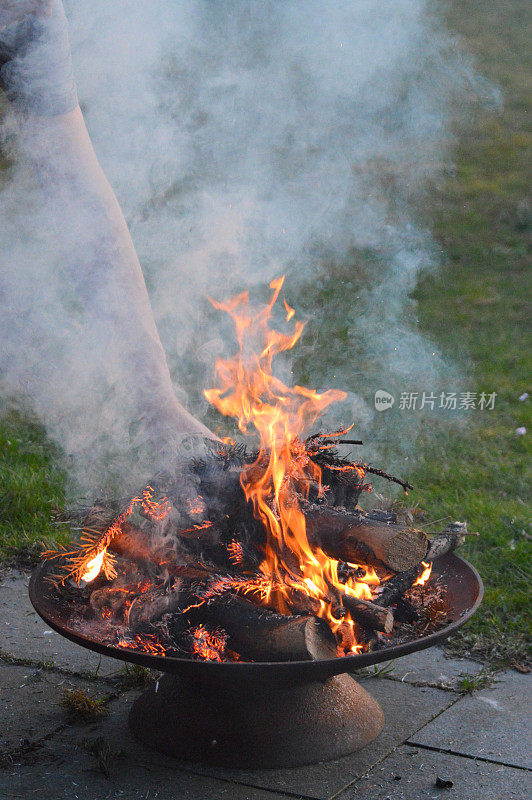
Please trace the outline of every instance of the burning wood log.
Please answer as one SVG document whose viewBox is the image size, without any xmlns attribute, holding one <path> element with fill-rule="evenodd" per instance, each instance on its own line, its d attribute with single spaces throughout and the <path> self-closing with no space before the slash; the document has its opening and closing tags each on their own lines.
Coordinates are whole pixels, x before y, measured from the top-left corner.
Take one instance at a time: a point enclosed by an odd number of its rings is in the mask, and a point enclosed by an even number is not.
<svg viewBox="0 0 532 800">
<path fill-rule="evenodd" d="M 399 572 L 410 569 L 426 557 L 428 546 L 428 539 L 422 531 L 393 523 L 388 523 L 373 519 L 362 513 L 358 514 L 346 512 L 329 507 L 309 504 L 303 508 L 305 516 L 309 541 L 321 547 L 330 556 L 349 562 L 357 562 L 380 561 L 394 571 Z"/>
<path fill-rule="evenodd" d="M 429 549 L 425 560 L 433 561 L 449 552 L 451 552 L 465 543 L 468 532 L 466 523 L 458 522 L 453 522 L 441 533 L 437 535 L 430 540 Z"/>
<path fill-rule="evenodd" d="M 110 542 L 108 549 L 112 552 L 148 567 L 160 569 L 166 569 L 169 574 L 175 577 L 180 577 L 192 580 L 202 580 L 208 578 L 217 573 L 217 569 L 214 565 L 210 566 L 192 559 L 184 553 L 179 553 L 170 546 L 157 547 L 148 534 L 125 522 L 121 529 Z"/>
<path fill-rule="evenodd" d="M 343 595 L 342 600 L 344 606 L 350 613 L 351 617 L 363 627 L 372 630 L 377 630 L 386 633 L 391 633 L 394 623 L 394 615 L 389 609 L 375 603 L 348 595 Z"/>
<path fill-rule="evenodd" d="M 465 523 L 456 522 L 449 525 L 447 529 L 430 540 L 428 551 L 424 559 L 425 565 L 421 563 L 410 569 L 399 573 L 385 583 L 383 591 L 379 594 L 377 599 L 380 606 L 387 607 L 397 602 L 413 585 L 423 572 L 427 563 L 431 563 L 436 559 L 452 551 L 465 542 L 465 538 L 467 534 L 467 527 Z"/>
<path fill-rule="evenodd" d="M 401 598 L 403 594 L 409 590 L 417 579 L 423 572 L 425 568 L 421 565 L 418 565 L 406 571 L 399 573 L 386 582 L 382 592 L 378 595 L 377 599 L 379 606 L 386 608 L 395 603 Z"/>
<path fill-rule="evenodd" d="M 332 604 L 331 609 L 336 619 L 341 618 L 348 612 L 352 619 L 363 629 L 367 629 L 373 631 L 377 630 L 388 633 L 393 629 L 394 619 L 393 613 L 389 610 L 382 607 L 372 601 L 357 597 L 346 593 L 346 591 L 334 586 L 329 581 L 329 588 L 331 596 L 336 602 L 336 607 Z"/>
<path fill-rule="evenodd" d="M 227 645 L 243 658 L 258 661 L 293 661 L 314 660 L 336 657 L 337 647 L 335 638 L 326 622 L 311 616 L 290 616 L 273 612 L 260 607 L 249 601 L 234 595 L 225 595 L 195 609 L 190 615 L 193 622 L 199 620 L 204 624 L 221 628 L 227 633 Z"/>
<path fill-rule="evenodd" d="M 179 610 L 181 601 L 181 581 L 176 581 L 170 590 L 166 587 L 156 587 L 143 593 L 138 595 L 130 606 L 126 617 L 126 621 L 132 631 L 136 631 L 162 617 L 165 613 L 174 612 Z"/>
<path fill-rule="evenodd" d="M 109 543 L 109 550 L 117 555 L 122 556 L 138 563 L 144 563 L 148 564 L 153 563 L 154 559 L 155 549 L 149 535 L 128 523 L 123 523 L 119 531 Z"/>
</svg>

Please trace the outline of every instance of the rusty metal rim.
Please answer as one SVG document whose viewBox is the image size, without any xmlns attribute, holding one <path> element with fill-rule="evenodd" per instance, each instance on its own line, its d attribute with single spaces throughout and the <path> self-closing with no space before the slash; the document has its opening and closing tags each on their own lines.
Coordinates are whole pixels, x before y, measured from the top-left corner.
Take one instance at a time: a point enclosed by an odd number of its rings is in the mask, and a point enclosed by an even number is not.
<svg viewBox="0 0 532 800">
<path fill-rule="evenodd" d="M 324 680 L 334 675 L 355 671 L 363 667 L 394 659 L 407 654 L 430 647 L 441 642 L 465 624 L 473 615 L 482 601 L 484 589 L 481 577 L 477 571 L 469 562 L 451 552 L 435 563 L 439 574 L 455 569 L 462 573 L 470 588 L 476 589 L 476 597 L 472 605 L 464 609 L 458 618 L 441 630 L 424 637 L 377 651 L 318 661 L 268 662 L 204 662 L 181 658 L 159 656 L 107 645 L 69 628 L 53 614 L 45 600 L 47 584 L 44 580 L 50 568 L 50 562 L 42 562 L 32 573 L 29 585 L 30 600 L 37 613 L 50 627 L 71 641 L 108 657 L 145 666 L 152 669 L 175 674 L 193 674 L 206 680 L 240 680 L 246 678 L 261 680 L 294 680 L 301 681 Z"/>
</svg>

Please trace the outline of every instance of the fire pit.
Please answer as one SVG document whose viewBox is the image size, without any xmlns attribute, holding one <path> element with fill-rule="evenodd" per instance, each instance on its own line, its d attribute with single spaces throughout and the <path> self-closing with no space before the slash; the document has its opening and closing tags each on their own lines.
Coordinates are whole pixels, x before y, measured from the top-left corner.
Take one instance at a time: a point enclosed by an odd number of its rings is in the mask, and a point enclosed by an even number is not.
<svg viewBox="0 0 532 800">
<path fill-rule="evenodd" d="M 235 417 L 244 436 L 252 426 L 261 438 L 258 449 L 231 440 L 202 442 L 201 454 L 161 472 L 128 502 L 107 501 L 94 505 L 84 520 L 82 538 L 68 550 L 50 551 L 31 579 L 30 595 L 37 612 L 62 635 L 106 655 L 164 671 L 164 678 L 135 702 L 130 719 L 131 731 L 149 747 L 183 758 L 227 765 L 266 766 L 295 765 L 339 757 L 365 746 L 380 733 L 384 719 L 378 704 L 346 673 L 435 644 L 467 621 L 481 601 L 482 583 L 472 566 L 452 553 L 469 535 L 465 523 L 451 522 L 442 533 L 428 535 L 414 524 L 413 512 L 403 507 L 363 510 L 358 499 L 371 488 L 366 475 L 376 475 L 411 489 L 408 484 L 338 449 L 362 443 L 345 437 L 351 429 L 301 436 L 330 403 L 346 396 L 336 389 L 320 393 L 300 386 L 288 387 L 272 373 L 272 358 L 295 345 L 304 327 L 298 321 L 290 334 L 269 327 L 269 319 L 283 283 L 277 280 L 270 303 L 257 314 L 250 308 L 247 293 L 218 306 L 233 316 L 240 346 L 236 355 L 215 365 L 220 386 L 204 394 L 221 413 Z M 290 323 L 295 311 L 285 302 L 285 323 Z"/>
<path fill-rule="evenodd" d="M 380 705 L 348 673 L 366 666 L 393 659 L 434 645 L 442 641 L 468 621 L 481 603 L 483 589 L 479 573 L 467 562 L 452 552 L 435 561 L 431 580 L 441 579 L 445 584 L 453 622 L 425 637 L 377 651 L 323 660 L 296 662 L 264 663 L 193 661 L 105 645 L 73 626 L 71 605 L 58 603 L 54 588 L 46 579 L 54 569 L 50 561 L 42 563 L 32 574 L 29 590 L 32 605 L 50 627 L 73 642 L 110 657 L 142 665 L 164 673 L 155 686 L 137 699 L 130 713 L 130 726 L 134 735 L 148 747 L 185 760 L 237 767 L 267 767 L 292 766 L 337 758 L 363 748 L 381 732 L 384 719 Z"/>
</svg>

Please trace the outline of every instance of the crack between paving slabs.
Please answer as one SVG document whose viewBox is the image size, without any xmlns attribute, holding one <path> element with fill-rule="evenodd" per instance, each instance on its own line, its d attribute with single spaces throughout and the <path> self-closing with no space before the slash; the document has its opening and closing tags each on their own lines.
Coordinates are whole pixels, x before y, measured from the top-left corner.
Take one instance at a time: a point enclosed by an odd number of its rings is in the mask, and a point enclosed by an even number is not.
<svg viewBox="0 0 532 800">
<path fill-rule="evenodd" d="M 71 727 L 72 723 L 68 721 L 58 724 L 51 732 L 13 748 L 8 748 L 0 753 L 0 769 L 6 769 L 13 764 L 13 762 L 17 755 L 24 757 L 41 748 L 49 740 Z M 127 689 L 122 690 L 116 689 L 115 691 L 106 696 L 105 706 L 119 699 L 122 695 L 127 693 Z M 74 674 L 63 670 L 47 670 L 58 674 L 70 676 Z M 15 666 L 35 666 L 25 660 L 25 664 L 12 664 Z"/>
<path fill-rule="evenodd" d="M 12 655 L 6 651 L 0 649 L 0 662 L 8 666 L 26 666 L 31 667 L 55 674 L 75 677 L 94 682 L 98 682 L 113 683 L 120 678 L 121 671 L 119 670 L 115 673 L 100 676 L 97 670 L 94 672 L 70 670 L 64 667 L 57 666 L 53 663 L 41 660 L 36 660 Z"/>
<path fill-rule="evenodd" d="M 295 792 L 278 788 L 272 788 L 249 783 L 244 780 L 238 780 L 234 778 L 226 777 L 214 772 L 200 772 L 192 767 L 183 762 L 177 761 L 180 769 L 188 774 L 202 777 L 213 778 L 228 783 L 268 792 L 275 795 L 288 797 L 297 800 L 316 800 L 316 796 L 307 795 L 300 792 Z M 327 800 L 331 800 L 329 797 Z"/>
<path fill-rule="evenodd" d="M 407 744 L 407 740 L 399 743 L 370 766 L 367 770 L 347 784 L 327 799 L 330 800 L 335 800 L 341 793 L 346 791 L 368 775 L 373 769 L 384 761 L 399 748 Z M 455 700 L 443 709 L 435 714 L 434 716 L 409 735 L 409 738 L 417 733 L 436 719 L 442 714 L 451 708 L 462 699 L 463 695 L 458 695 Z"/>
<path fill-rule="evenodd" d="M 507 763 L 502 761 L 485 757 L 473 755 L 455 751 L 451 749 L 421 744 L 412 743 L 407 741 L 403 745 L 413 748 L 442 753 L 472 760 L 484 762 L 521 770 L 527 772 L 532 772 L 532 768 L 526 767 L 519 765 Z"/>
</svg>

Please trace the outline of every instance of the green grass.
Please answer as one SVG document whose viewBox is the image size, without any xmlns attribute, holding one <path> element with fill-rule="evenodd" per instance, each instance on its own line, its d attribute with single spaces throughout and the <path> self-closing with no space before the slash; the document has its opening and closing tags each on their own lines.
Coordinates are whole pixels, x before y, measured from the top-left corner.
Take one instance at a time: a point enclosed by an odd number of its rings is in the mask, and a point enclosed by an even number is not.
<svg viewBox="0 0 532 800">
<path fill-rule="evenodd" d="M 447 12 L 450 27 L 465 38 L 466 47 L 477 55 L 479 71 L 502 87 L 505 105 L 498 111 L 480 109 L 456 130 L 455 171 L 434 189 L 428 215 L 436 240 L 441 243 L 447 262 L 439 273 L 426 276 L 415 290 L 421 328 L 431 335 L 444 355 L 462 365 L 468 382 L 464 389 L 498 393 L 494 411 L 471 411 L 467 427 L 434 426 L 423 434 L 418 465 L 410 477 L 418 489 L 409 496 L 412 503 L 418 502 L 430 519 L 446 517 L 468 521 L 470 530 L 479 530 L 482 536 L 467 543 L 463 552 L 478 567 L 487 588 L 482 609 L 455 642 L 497 664 L 523 659 L 529 635 L 530 537 L 529 475 L 532 401 L 521 403 L 517 398 L 530 388 L 530 329 L 528 325 L 530 289 L 530 208 L 525 197 L 530 181 L 530 131 L 526 114 L 529 104 L 530 64 L 525 61 L 529 43 L 525 22 L 528 4 L 519 0 L 489 3 L 455 0 Z M 56 454 L 39 427 L 13 415 L 0 424 L 0 559 L 5 561 L 21 555 L 34 556 L 36 542 L 46 538 L 58 538 L 58 529 L 51 524 L 51 514 L 63 504 L 63 476 L 57 465 Z M 328 316 L 337 327 L 338 353 L 328 352 L 329 366 L 344 355 L 349 333 L 341 318 L 351 299 L 334 290 L 334 279 L 313 303 L 327 304 Z M 316 385 L 309 371 L 312 360 L 302 360 L 298 368 L 298 379 Z M 372 254 L 361 254 L 360 262 L 371 272 Z M 514 430 L 526 425 L 528 434 L 519 438 Z"/>
<path fill-rule="evenodd" d="M 471 529 L 482 534 L 463 549 L 484 577 L 486 592 L 482 609 L 461 637 L 466 644 L 494 660 L 523 656 L 526 636 L 530 634 L 530 504 L 531 401 L 519 402 L 519 396 L 530 388 L 531 364 L 530 309 L 530 272 L 531 214 L 527 193 L 531 181 L 530 166 L 532 137 L 525 112 L 530 106 L 530 64 L 523 61 L 530 51 L 524 23 L 526 4 L 521 2 L 484 4 L 464 1 L 452 4 L 450 26 L 467 36 L 468 47 L 477 53 L 480 71 L 500 84 L 504 97 L 504 108 L 497 112 L 479 111 L 465 128 L 459 131 L 455 175 L 447 180 L 435 197 L 434 234 L 444 248 L 449 263 L 439 275 L 424 278 L 416 292 L 421 323 L 448 353 L 467 362 L 478 391 L 498 392 L 494 411 L 477 411 L 470 426 L 451 435 L 441 430 L 425 435 L 425 458 L 411 477 L 422 490 L 411 495 L 434 518 L 445 516 L 468 520 Z M 526 426 L 527 436 L 516 436 L 516 427 Z"/>
<path fill-rule="evenodd" d="M 465 377 L 460 382 L 440 389 L 497 393 L 494 411 L 469 411 L 451 428 L 447 422 L 421 420 L 415 469 L 408 476 L 416 487 L 406 501 L 423 509 L 426 520 L 448 518 L 468 521 L 469 529 L 482 535 L 469 541 L 462 551 L 478 568 L 485 582 L 485 599 L 479 612 L 454 644 L 483 656 L 494 664 L 524 659 L 530 639 L 530 483 L 531 400 L 520 403 L 519 396 L 531 389 L 530 271 L 531 211 L 527 192 L 531 183 L 531 135 L 527 114 L 530 104 L 529 34 L 526 29 L 527 3 L 520 1 L 486 3 L 456 0 L 449 6 L 448 26 L 463 38 L 466 49 L 475 55 L 479 72 L 501 88 L 504 102 L 499 110 L 478 106 L 472 116 L 455 122 L 454 170 L 442 178 L 432 191 L 430 201 L 420 213 L 442 249 L 444 262 L 441 271 L 425 275 L 415 290 L 420 325 L 448 364 L 456 363 Z M 349 352 L 354 387 L 382 388 L 382 378 L 373 364 L 362 362 L 363 351 L 346 321 L 356 295 L 352 272 L 359 285 L 370 281 L 377 259 L 373 253 L 357 252 L 349 264 L 331 264 L 321 288 L 311 287 L 302 305 L 319 311 L 309 323 L 307 353 L 297 361 L 297 379 L 311 385 L 341 368 Z M 417 434 L 412 415 L 390 417 L 399 428 L 386 430 L 385 440 Z M 327 352 L 317 353 L 315 342 L 327 341 Z M 388 467 L 385 441 L 380 460 Z M 526 426 L 527 436 L 517 436 L 516 428 Z"/>
<path fill-rule="evenodd" d="M 47 440 L 41 427 L 22 418 L 15 413 L 3 418 L 0 428 L 0 561 L 6 563 L 13 561 L 18 563 L 34 561 L 40 551 L 42 540 L 66 541 L 66 530 L 54 524 L 53 517 L 61 509 L 64 497 L 64 477 L 57 465 L 57 452 Z"/>
</svg>

